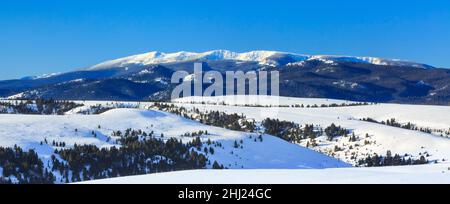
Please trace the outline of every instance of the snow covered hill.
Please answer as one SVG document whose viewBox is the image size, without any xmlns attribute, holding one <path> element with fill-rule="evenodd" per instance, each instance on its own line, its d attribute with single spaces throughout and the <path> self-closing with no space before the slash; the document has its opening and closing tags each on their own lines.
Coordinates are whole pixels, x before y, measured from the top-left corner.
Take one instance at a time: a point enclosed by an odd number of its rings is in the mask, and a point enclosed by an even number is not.
<svg viewBox="0 0 450 204">
<path fill-rule="evenodd" d="M 324 55 L 307 55 L 274 51 L 253 51 L 242 53 L 233 52 L 228 50 L 214 50 L 201 53 L 180 51 L 182 52 L 166 53 L 155 51 L 151 52 L 108 61 L 98 64 L 87 69 L 88 70 L 95 70 L 131 66 L 138 65 L 162 64 L 198 60 L 231 60 L 247 62 L 257 62 L 261 65 L 275 66 L 284 65 L 288 63 L 296 63 L 311 60 L 318 60 L 332 63 L 335 62 L 348 62 L 365 63 L 377 65 L 406 66 L 421 68 L 433 68 L 428 65 L 400 60 L 393 60 L 371 57 L 334 56 Z"/>
<path fill-rule="evenodd" d="M 56 149 L 61 149 L 61 147 L 55 147 L 52 143 L 65 143 L 65 148 L 70 148 L 76 145 L 89 144 L 104 147 L 118 146 L 115 142 L 116 137 L 112 136 L 113 131 L 124 131 L 129 128 L 151 132 L 158 137 L 162 134 L 164 135 L 161 139 L 177 138 L 185 143 L 193 141 L 193 137 L 183 135 L 187 133 L 202 131 L 207 131 L 208 135 L 202 135 L 201 139 L 204 143 L 208 140 L 221 143 L 222 147 L 214 149 L 215 153 L 207 155 L 211 162 L 216 161 L 230 169 L 299 169 L 341 167 L 348 167 L 348 164 L 311 150 L 284 141 L 278 138 L 268 135 L 262 135 L 263 141 L 254 141 L 259 135 L 252 133 L 237 132 L 215 127 L 203 125 L 200 123 L 167 113 L 158 111 L 122 108 L 111 110 L 99 115 L 85 115 L 73 114 L 60 116 L 52 115 L 36 115 L 0 114 L 0 147 L 12 147 L 16 145 L 26 150 L 34 149 L 46 165 Z M 233 146 L 236 140 L 242 147 L 237 148 Z"/>
<path fill-rule="evenodd" d="M 256 133 L 239 132 L 211 126 L 166 112 L 149 109 L 156 108 L 154 102 L 86 101 L 73 101 L 78 104 L 85 104 L 69 111 L 64 115 L 42 115 L 0 114 L 0 147 L 22 147 L 24 151 L 35 150 L 47 169 L 52 169 L 52 156 L 58 156 L 54 151 L 79 145 L 88 144 L 107 148 L 120 146 L 114 131 L 124 131 L 130 128 L 154 133 L 153 136 L 166 141 L 174 137 L 186 144 L 195 138 L 185 134 L 202 131 L 207 133 L 200 136 L 202 142 L 210 141 L 221 146 L 214 146 L 214 154 L 205 154 L 211 162 L 217 161 L 230 170 L 218 171 L 197 171 L 177 172 L 93 181 L 101 183 L 450 183 L 448 179 L 450 155 L 450 117 L 450 106 L 403 105 L 399 104 L 362 104 L 357 102 L 327 99 L 311 99 L 265 96 L 230 96 L 226 97 L 190 98 L 179 99 L 171 104 L 189 109 L 195 108 L 202 112 L 215 110 L 232 114 L 245 115 L 247 119 L 254 120 L 259 128 Z M 266 117 L 295 122 L 301 125 L 314 124 L 315 130 L 326 127 L 333 123 L 347 129 L 358 138 L 353 141 L 348 137 L 340 136 L 329 140 L 323 134 L 314 139 L 318 146 L 309 146 L 310 139 L 305 139 L 300 142 L 290 143 L 280 138 L 264 134 L 264 128 L 261 123 Z M 359 160 L 375 154 L 384 156 L 389 152 L 415 159 L 425 157 L 430 164 L 399 167 L 367 168 L 341 168 L 356 165 Z M 395 118 L 398 123 L 404 124 L 411 123 L 417 127 L 430 129 L 431 132 L 407 129 L 379 123 L 363 121 L 363 117 L 379 121 L 383 121 Z M 64 182 L 61 175 L 55 172 L 56 182 Z M 64 143 L 64 147 L 53 144 Z M 210 163 L 205 167 L 212 168 Z"/>
<path fill-rule="evenodd" d="M 318 169 L 304 170 L 202 170 L 175 172 L 138 176 L 125 177 L 84 182 L 86 184 L 441 184 L 450 184 L 450 165 L 440 165 L 425 165 L 410 167 L 390 167 L 368 168 L 350 168 L 328 169 L 316 170 Z"/>
<path fill-rule="evenodd" d="M 294 112 L 300 114 L 315 115 L 323 117 L 334 118 L 340 117 L 346 119 L 352 118 L 357 119 L 368 117 L 379 120 L 385 120 L 395 118 L 404 122 L 411 122 L 424 127 L 428 127 L 440 129 L 450 129 L 450 117 L 446 117 L 450 112 L 450 106 L 417 105 L 413 105 L 386 103 L 379 103 L 359 106 L 321 108 L 314 109 L 302 108 L 304 109 L 292 108 Z M 281 97 L 275 96 L 221 96 L 219 97 L 189 97 L 177 99 L 173 102 L 186 104 L 193 103 L 206 103 L 206 105 L 226 103 L 228 105 L 238 105 L 242 106 L 249 105 L 251 106 L 256 105 L 268 106 L 269 105 L 290 106 L 303 104 L 304 106 L 311 105 L 316 105 L 320 107 L 321 105 L 342 104 L 353 104 L 359 102 L 333 99 L 309 98 Z M 257 108 L 255 113 L 261 113 Z M 283 110 L 289 110 L 288 107 Z M 250 109 L 254 107 L 247 107 Z"/>
<path fill-rule="evenodd" d="M 309 108 L 277 107 L 270 108 L 266 107 L 252 107 L 215 105 L 184 103 L 174 103 L 177 105 L 189 108 L 195 107 L 203 111 L 214 110 L 242 114 L 257 121 L 262 121 L 267 118 L 277 119 L 294 122 L 301 125 L 312 124 L 324 128 L 333 123 L 349 130 L 356 135 L 357 141 L 350 142 L 347 137 L 340 137 L 328 142 L 324 136 L 316 139 L 319 145 L 313 149 L 332 155 L 347 162 L 355 164 L 358 159 L 362 159 L 371 154 L 386 155 L 388 149 L 392 154 L 407 155 L 415 157 L 426 156 L 429 161 L 444 162 L 450 161 L 450 141 L 449 137 L 450 125 L 450 106 L 432 106 L 389 104 L 377 104 L 345 107 Z M 432 134 L 428 133 L 359 120 L 367 117 L 381 121 L 393 118 L 403 124 L 410 122 L 418 127 L 432 129 Z M 273 98 L 264 102 L 277 101 L 277 104 L 311 104 L 311 99 L 305 99 L 281 97 L 279 101 Z M 237 100 L 238 103 L 244 101 L 251 101 L 250 106 L 257 101 L 253 96 L 246 96 L 247 98 Z M 314 99 L 313 103 L 322 104 L 330 104 L 330 99 Z M 309 140 L 304 140 L 300 145 L 306 146 Z M 182 101 L 192 101 L 197 99 L 186 98 Z M 336 145 L 341 151 L 335 151 Z M 218 101 L 213 99 L 206 99 L 212 101 Z"/>
</svg>

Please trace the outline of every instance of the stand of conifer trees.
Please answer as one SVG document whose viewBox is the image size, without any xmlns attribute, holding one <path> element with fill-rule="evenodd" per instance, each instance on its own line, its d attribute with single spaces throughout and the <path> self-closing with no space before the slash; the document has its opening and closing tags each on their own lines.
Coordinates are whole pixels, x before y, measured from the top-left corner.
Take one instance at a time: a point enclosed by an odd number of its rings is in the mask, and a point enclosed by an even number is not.
<svg viewBox="0 0 450 204">
<path fill-rule="evenodd" d="M 62 115 L 66 112 L 75 108 L 83 105 L 72 102 L 63 100 L 43 99 L 37 99 L 35 100 L 18 101 L 4 102 L 0 102 L 0 109 L 0 113 L 26 114 L 54 115 Z"/>
</svg>

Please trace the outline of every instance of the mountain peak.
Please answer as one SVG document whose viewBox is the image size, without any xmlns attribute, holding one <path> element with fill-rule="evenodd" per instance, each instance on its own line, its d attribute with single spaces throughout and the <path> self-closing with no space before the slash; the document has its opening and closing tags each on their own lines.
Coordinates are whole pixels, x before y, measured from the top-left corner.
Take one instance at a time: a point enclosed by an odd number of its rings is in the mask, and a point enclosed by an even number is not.
<svg viewBox="0 0 450 204">
<path fill-rule="evenodd" d="M 87 70 L 95 70 L 130 66 L 135 65 L 142 65 L 161 64 L 181 62 L 197 60 L 231 60 L 253 62 L 257 62 L 262 65 L 269 66 L 274 66 L 285 65 L 289 63 L 296 63 L 311 60 L 323 60 L 329 62 L 346 62 L 365 63 L 377 65 L 398 66 L 404 66 L 428 69 L 434 67 L 424 64 L 395 59 L 387 59 L 372 57 L 337 56 L 329 55 L 307 55 L 284 52 L 259 50 L 241 53 L 225 50 L 212 50 L 205 52 L 191 52 L 183 51 L 171 53 L 166 53 L 155 51 L 107 61 L 88 68 Z"/>
</svg>

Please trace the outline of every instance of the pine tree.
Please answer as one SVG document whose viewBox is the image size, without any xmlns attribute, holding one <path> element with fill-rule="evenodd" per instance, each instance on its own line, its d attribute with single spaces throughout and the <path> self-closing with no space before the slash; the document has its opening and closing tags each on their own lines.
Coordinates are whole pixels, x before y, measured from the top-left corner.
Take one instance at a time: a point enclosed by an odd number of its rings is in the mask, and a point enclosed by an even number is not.
<svg viewBox="0 0 450 204">
<path fill-rule="evenodd" d="M 235 139 L 233 147 L 235 148 L 239 148 L 239 145 L 237 141 Z"/>
<path fill-rule="evenodd" d="M 214 161 L 212 168 L 215 169 L 223 169 L 223 166 L 219 165 L 220 164 L 216 161 Z"/>
</svg>

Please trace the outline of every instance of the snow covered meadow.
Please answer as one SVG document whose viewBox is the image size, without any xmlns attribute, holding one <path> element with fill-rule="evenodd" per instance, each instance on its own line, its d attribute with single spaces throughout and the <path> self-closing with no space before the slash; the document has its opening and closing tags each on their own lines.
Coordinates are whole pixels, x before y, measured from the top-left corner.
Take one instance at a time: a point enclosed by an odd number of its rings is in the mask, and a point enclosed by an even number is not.
<svg viewBox="0 0 450 204">
<path fill-rule="evenodd" d="M 52 167 L 55 158 L 63 163 L 65 159 L 57 155 L 57 151 L 72 148 L 77 145 L 94 145 L 100 148 L 121 147 L 120 138 L 116 133 L 127 129 L 140 130 L 146 134 L 151 133 L 152 137 L 165 141 L 174 138 L 188 145 L 194 138 L 196 132 L 203 145 L 196 151 L 209 159 L 204 168 L 213 169 L 213 162 L 218 162 L 225 170 L 199 170 L 152 174 L 94 181 L 94 183 L 450 183 L 450 140 L 448 136 L 450 125 L 450 107 L 389 104 L 361 104 L 356 102 L 326 99 L 281 98 L 246 96 L 248 97 L 208 98 L 184 98 L 169 104 L 192 111 L 189 119 L 179 114 L 165 112 L 156 108 L 152 102 L 122 102 L 76 101 L 74 103 L 83 104 L 61 115 L 0 114 L 0 147 L 21 147 L 25 151 L 34 150 L 42 161 L 45 169 L 54 173 L 56 183 L 72 182 L 73 175 L 63 175 Z M 325 135 L 319 135 L 315 138 L 303 139 L 299 142 L 288 142 L 278 137 L 266 134 L 260 123 L 267 118 L 277 119 L 296 123 L 303 127 L 307 124 L 313 124 L 315 131 L 333 124 L 349 129 L 349 135 L 333 137 L 330 141 Z M 216 111 L 244 116 L 256 124 L 257 130 L 253 132 L 237 131 L 205 124 L 200 119 L 196 119 L 195 109 L 201 112 Z M 393 154 L 412 159 L 425 158 L 428 164 L 396 167 L 358 167 L 358 161 L 375 154 L 385 156 L 388 151 Z M 408 123 L 427 130 L 409 129 L 380 123 L 393 118 L 400 124 Z M 366 117 L 378 122 L 363 121 Z M 214 151 L 203 151 L 211 147 Z M 10 176 L 11 181 L 18 180 Z M 84 180 L 97 179 L 88 177 Z M 312 139 L 316 145 L 312 146 Z M 0 166 L 0 173 L 4 172 Z"/>
<path fill-rule="evenodd" d="M 199 170 L 174 172 L 137 176 L 123 177 L 108 179 L 88 181 L 82 183 L 89 184 L 212 184 L 308 184 L 411 184 L 446 184 L 450 183 L 450 172 L 447 165 L 439 164 L 441 165 L 424 165 L 412 167 L 407 166 L 397 167 L 348 168 L 309 169 L 291 170 L 282 169 L 272 170 Z"/>
<path fill-rule="evenodd" d="M 257 121 L 261 121 L 267 118 L 276 118 L 281 120 L 292 121 L 301 124 L 312 124 L 324 127 L 333 123 L 348 129 L 352 131 L 359 139 L 354 142 L 348 142 L 348 138 L 338 138 L 334 141 L 327 141 L 323 138 L 318 138 L 320 145 L 313 149 L 320 151 L 328 152 L 337 145 L 345 150 L 332 153 L 337 157 L 352 164 L 349 156 L 353 154 L 358 156 L 375 153 L 379 155 L 384 155 L 389 149 L 392 153 L 401 155 L 408 154 L 418 157 L 423 154 L 428 154 L 429 160 L 446 161 L 450 160 L 450 140 L 448 135 L 450 128 L 450 107 L 446 106 L 407 105 L 393 104 L 373 104 L 357 106 L 314 108 L 276 107 L 256 107 L 212 105 L 193 103 L 189 102 L 199 100 L 198 98 L 191 99 L 187 98 L 181 100 L 188 103 L 183 103 L 179 105 L 189 108 L 197 108 L 203 111 L 217 110 L 229 113 L 234 113 L 243 114 Z M 409 123 L 414 124 L 419 127 L 426 128 L 433 130 L 432 134 L 419 131 L 411 130 L 380 124 L 362 121 L 363 118 L 371 118 L 378 121 L 384 121 L 394 118 L 401 123 Z M 352 103 L 345 101 L 340 101 L 324 99 L 309 99 L 289 98 L 281 97 L 278 103 L 286 105 L 293 105 L 302 104 L 306 105 L 340 103 Z M 259 100 L 264 103 L 271 100 L 276 100 L 272 98 L 268 100 Z M 235 101 L 231 97 L 224 100 Z M 369 142 L 372 144 L 363 145 Z M 210 100 L 206 97 L 205 101 Z"/>
<path fill-rule="evenodd" d="M 154 132 L 157 138 L 163 133 L 163 139 L 173 138 L 180 139 L 186 143 L 192 140 L 192 137 L 182 136 L 186 133 L 198 131 L 207 131 L 209 135 L 201 136 L 202 140 L 220 141 L 223 145 L 223 149 L 217 149 L 214 155 L 209 156 L 212 161 L 217 160 L 229 168 L 266 168 L 270 169 L 279 168 L 286 169 L 305 168 L 320 168 L 349 166 L 345 163 L 299 146 L 287 143 L 273 136 L 263 135 L 263 142 L 255 142 L 251 139 L 257 138 L 257 134 L 251 133 L 245 133 L 209 126 L 168 113 L 151 110 L 125 109 L 115 109 L 99 115 L 71 115 L 57 116 L 3 115 L 0 120 L 1 126 L 0 134 L 1 138 L 0 146 L 12 146 L 17 145 L 27 149 L 34 149 L 45 158 L 49 158 L 53 152 L 52 144 L 39 144 L 43 140 L 61 142 L 65 142 L 67 147 L 71 147 L 75 144 L 93 144 L 100 147 L 108 147 L 116 145 L 113 138 L 107 141 L 113 131 L 124 130 L 130 128 L 143 130 L 147 132 Z M 243 149 L 233 149 L 233 142 L 243 140 Z M 266 151 L 271 148 L 274 151 Z"/>
</svg>

